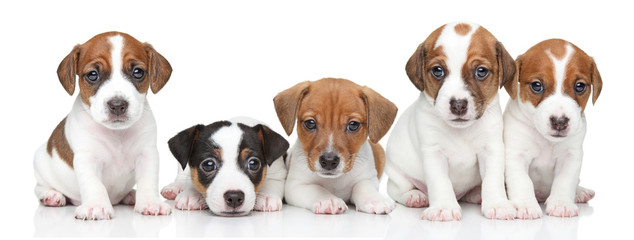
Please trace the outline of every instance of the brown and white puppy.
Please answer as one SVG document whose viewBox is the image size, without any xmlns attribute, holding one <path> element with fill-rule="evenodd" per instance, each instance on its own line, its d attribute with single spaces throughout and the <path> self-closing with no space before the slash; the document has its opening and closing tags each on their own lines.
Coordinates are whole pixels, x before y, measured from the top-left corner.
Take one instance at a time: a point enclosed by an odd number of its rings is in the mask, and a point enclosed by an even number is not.
<svg viewBox="0 0 634 240">
<path fill-rule="evenodd" d="M 457 200 L 477 203 L 482 202 L 482 212 L 486 218 L 511 219 L 515 218 L 515 210 L 507 199 L 504 184 L 504 154 L 502 113 L 497 90 L 514 77 L 515 67 L 513 59 L 491 33 L 479 25 L 470 23 L 452 23 L 444 25 L 432 32 L 424 42 L 420 44 L 406 65 L 406 72 L 412 83 L 421 91 L 420 96 L 403 114 L 395 125 L 388 142 L 386 173 L 389 177 L 387 189 L 390 196 L 398 202 L 409 207 L 429 207 L 423 211 L 422 218 L 435 221 L 460 220 L 461 210 Z"/>
<path fill-rule="evenodd" d="M 585 203 L 594 197 L 594 191 L 578 186 L 583 152 L 582 146 L 586 130 L 586 122 L 584 112 L 588 99 L 595 103 L 602 89 L 602 81 L 594 60 L 583 51 L 573 44 L 561 39 L 550 39 L 539 43 L 517 58 L 518 75 L 514 80 L 504 86 L 511 97 L 504 114 L 504 138 L 506 149 L 506 180 L 509 198 L 518 209 L 518 219 L 538 218 L 543 214 L 538 202 L 546 202 L 546 211 L 549 216 L 568 217 L 579 215 L 575 201 Z"/>
<path fill-rule="evenodd" d="M 387 133 L 396 115 L 397 109 L 395 105 L 370 88 L 360 86 L 348 80 L 342 79 L 326 78 L 314 82 L 304 81 L 280 93 L 273 99 L 279 119 L 287 134 L 291 134 L 297 120 L 298 140 L 290 150 L 287 164 L 289 168 L 285 190 L 285 198 L 289 204 L 308 209 L 318 214 L 338 214 L 347 211 L 346 201 L 355 204 L 358 211 L 377 214 L 388 214 L 395 208 L 394 202 L 378 192 L 379 181 L 384 165 L 384 151 L 377 142 Z"/>
<path fill-rule="evenodd" d="M 121 203 L 135 205 L 135 211 L 149 215 L 165 215 L 170 213 L 170 207 L 158 197 L 158 153 L 156 145 L 156 123 L 146 98 L 149 89 L 156 93 L 165 85 L 169 78 L 172 70 L 169 62 L 148 44 L 140 42 L 128 34 L 117 32 L 107 32 L 95 36 L 84 44 L 78 45 L 62 60 L 57 71 L 59 80 L 67 92 L 72 96 L 77 81 L 80 91 L 71 111 L 57 126 L 48 141 L 37 150 L 34 160 L 36 183 L 35 194 L 45 206 L 64 206 L 68 200 L 78 206 L 74 216 L 79 219 L 110 219 L 113 215 L 113 204 Z M 137 190 L 132 190 L 136 183 Z"/>
</svg>

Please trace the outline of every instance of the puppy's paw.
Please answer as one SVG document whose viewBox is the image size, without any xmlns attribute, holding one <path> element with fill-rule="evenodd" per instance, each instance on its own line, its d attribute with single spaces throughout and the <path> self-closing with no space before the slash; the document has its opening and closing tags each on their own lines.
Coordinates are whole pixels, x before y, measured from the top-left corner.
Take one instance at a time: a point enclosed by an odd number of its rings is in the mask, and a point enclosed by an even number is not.
<svg viewBox="0 0 634 240">
<path fill-rule="evenodd" d="M 457 221 L 461 219 L 461 207 L 456 203 L 454 204 L 450 204 L 443 206 L 444 205 L 431 206 L 424 210 L 421 219 L 425 220 L 434 221 Z"/>
<path fill-rule="evenodd" d="M 374 197 L 370 197 L 361 201 L 360 203 L 355 203 L 356 209 L 358 211 L 373 214 L 387 214 L 391 212 L 396 206 L 395 202 L 391 199 L 381 196 Z"/>
<path fill-rule="evenodd" d="M 578 207 L 574 202 L 570 201 L 551 199 L 549 198 L 546 202 L 546 212 L 549 216 L 560 217 L 571 217 L 578 216 L 579 212 L 578 211 Z"/>
<path fill-rule="evenodd" d="M 489 219 L 493 219 L 510 220 L 515 219 L 517 212 L 516 208 L 507 200 L 504 200 L 496 202 L 490 203 L 485 203 L 487 202 L 482 203 L 482 212 L 485 217 Z"/>
<path fill-rule="evenodd" d="M 342 199 L 334 197 L 334 198 L 325 199 L 320 201 L 316 202 L 313 207 L 313 212 L 316 214 L 340 214 L 345 212 L 348 208 L 346 204 Z"/>
<path fill-rule="evenodd" d="M 162 215 L 169 215 L 171 212 L 171 208 L 168 204 L 163 202 L 160 198 L 156 197 L 155 198 L 143 199 L 137 199 L 134 209 L 135 211 L 144 215 L 151 215 L 155 216 Z"/>
<path fill-rule="evenodd" d="M 269 212 L 280 211 L 282 208 L 282 200 L 280 197 L 273 194 L 266 193 L 262 192 L 258 192 L 257 195 L 254 207 L 254 210 L 258 211 Z"/>
<path fill-rule="evenodd" d="M 429 204 L 427 196 L 422 192 L 419 190 L 415 189 L 407 192 L 403 194 L 402 198 L 405 199 L 404 205 L 408 207 L 415 208 L 420 208 L 428 206 Z"/>
<path fill-rule="evenodd" d="M 66 197 L 61 193 L 57 191 L 51 189 L 46 191 L 40 196 L 40 201 L 41 201 L 43 205 L 47 206 L 58 207 L 65 206 L 66 204 Z"/>
<path fill-rule="evenodd" d="M 133 205 L 135 205 L 136 199 L 136 190 L 131 190 L 120 202 L 120 204 Z"/>
<path fill-rule="evenodd" d="M 514 202 L 514 205 L 517 210 L 516 218 L 518 219 L 527 220 L 539 219 L 542 215 L 542 211 L 539 204 L 535 201 L 531 202 L 526 201 L 528 202 Z"/>
<path fill-rule="evenodd" d="M 77 219 L 84 220 L 110 220 L 114 214 L 113 206 L 106 202 L 104 203 L 96 202 L 98 203 L 85 203 L 77 207 L 73 216 Z"/>
<path fill-rule="evenodd" d="M 175 200 L 175 199 L 184 189 L 184 184 L 181 182 L 176 181 L 172 183 L 171 183 L 164 187 L 162 189 L 160 193 L 166 199 L 171 200 Z"/>
<path fill-rule="evenodd" d="M 175 200 L 175 206 L 177 209 L 190 211 L 191 210 L 202 210 L 207 208 L 207 205 L 205 200 L 201 194 L 195 191 L 185 191 L 178 194 L 178 195 Z"/>
<path fill-rule="evenodd" d="M 590 200 L 595 196 L 595 192 L 593 190 L 584 188 L 580 186 L 578 186 L 576 190 L 576 203 L 586 203 Z"/>
</svg>

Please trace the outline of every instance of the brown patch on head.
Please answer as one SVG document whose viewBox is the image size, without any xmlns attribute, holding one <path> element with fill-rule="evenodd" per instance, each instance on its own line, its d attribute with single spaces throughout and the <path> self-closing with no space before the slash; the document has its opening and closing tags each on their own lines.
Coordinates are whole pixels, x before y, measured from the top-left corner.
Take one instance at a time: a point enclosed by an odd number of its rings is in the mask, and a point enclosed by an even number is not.
<svg viewBox="0 0 634 240">
<path fill-rule="evenodd" d="M 431 76 L 430 69 L 436 66 L 440 66 L 446 69 L 445 61 L 448 59 L 444 52 L 442 46 L 434 48 L 437 40 L 445 26 L 445 24 L 431 33 L 424 42 L 420 44 L 415 52 L 411 56 L 406 65 L 406 72 L 411 82 L 421 91 L 425 91 L 431 98 L 436 99 L 438 91 L 442 85 L 442 83 Z"/>
<path fill-rule="evenodd" d="M 245 148 L 241 150 L 240 155 L 240 159 L 245 160 L 246 160 L 249 155 L 250 155 L 252 151 L 250 149 L 246 148 Z"/>
<path fill-rule="evenodd" d="M 471 26 L 469 24 L 461 23 L 456 25 L 455 25 L 454 29 L 457 34 L 463 36 L 467 35 L 471 30 Z"/>
<path fill-rule="evenodd" d="M 49 156 L 53 157 L 53 148 L 61 159 L 63 161 L 73 169 L 73 165 L 74 153 L 70 147 L 65 135 L 65 131 L 64 131 L 66 119 L 65 117 L 57 126 L 54 130 L 49 139 L 47 143 L 47 151 Z"/>
<path fill-rule="evenodd" d="M 207 187 L 200 183 L 199 179 L 198 172 L 197 168 L 192 167 L 190 168 L 191 176 L 192 184 L 193 184 L 195 189 L 200 193 L 202 194 L 203 198 L 206 198 Z"/>
<path fill-rule="evenodd" d="M 255 192 L 257 193 L 261 189 L 264 184 L 264 183 L 266 180 L 267 171 L 268 167 L 267 168 L 266 164 L 263 164 L 263 166 L 261 178 L 257 185 L 255 187 Z"/>
</svg>

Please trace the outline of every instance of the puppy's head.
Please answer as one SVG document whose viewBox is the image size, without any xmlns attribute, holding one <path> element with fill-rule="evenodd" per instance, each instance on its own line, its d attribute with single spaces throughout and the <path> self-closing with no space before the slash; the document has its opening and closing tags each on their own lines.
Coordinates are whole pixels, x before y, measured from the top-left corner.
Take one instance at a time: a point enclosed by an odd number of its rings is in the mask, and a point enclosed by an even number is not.
<svg viewBox="0 0 634 240">
<path fill-rule="evenodd" d="M 425 94 L 426 98 L 434 107 L 441 118 L 451 126 L 462 128 L 469 126 L 483 115 L 488 105 L 497 95 L 498 87 L 502 87 L 505 83 L 513 79 L 515 72 L 515 65 L 513 60 L 500 42 L 489 32 L 479 25 L 464 23 L 452 23 L 443 26 L 435 30 L 417 49 L 406 64 L 406 71 L 409 78 L 416 87 Z"/>
<path fill-rule="evenodd" d="M 210 210 L 215 214 L 225 216 L 240 216 L 248 214 L 254 207 L 257 192 L 264 182 L 266 177 L 267 167 L 284 154 L 289 146 L 288 142 L 281 136 L 266 126 L 258 124 L 252 127 L 239 123 L 224 121 L 219 121 L 206 126 L 202 125 L 197 125 L 182 131 L 168 141 L 169 149 L 184 169 L 188 164 L 191 171 L 191 180 L 197 191 L 203 195 Z"/>
<path fill-rule="evenodd" d="M 65 89 L 70 95 L 74 93 L 77 75 L 80 91 L 80 96 L 84 106 L 91 115 L 95 121 L 111 129 L 121 129 L 128 128 L 140 118 L 144 110 L 145 104 L 145 97 L 149 87 L 155 94 L 163 87 L 170 77 L 172 69 L 168 61 L 148 44 L 140 42 L 128 34 L 117 32 L 107 32 L 95 36 L 84 44 L 76 45 L 73 49 L 62 61 L 57 70 L 58 78 Z"/>
<path fill-rule="evenodd" d="M 369 136 L 371 142 L 378 142 L 388 131 L 396 115 L 397 109 L 395 105 L 370 88 L 360 86 L 348 80 L 327 78 L 312 82 L 308 81 L 300 83 L 278 94 L 274 99 L 277 115 L 287 134 L 291 134 L 297 120 L 298 139 L 301 143 L 307 159 L 310 170 L 323 177 L 330 178 L 335 178 L 351 170 L 357 153 Z"/>
<path fill-rule="evenodd" d="M 583 112 L 592 90 L 592 103 L 596 101 L 602 89 L 602 82 L 599 72 L 593 59 L 575 45 L 564 40 L 558 39 L 550 39 L 539 43 L 517 58 L 518 73 L 515 79 L 504 86 L 513 100 L 519 98 L 521 108 L 531 116 L 537 130 L 548 140 L 557 142 L 578 131 Z"/>
</svg>

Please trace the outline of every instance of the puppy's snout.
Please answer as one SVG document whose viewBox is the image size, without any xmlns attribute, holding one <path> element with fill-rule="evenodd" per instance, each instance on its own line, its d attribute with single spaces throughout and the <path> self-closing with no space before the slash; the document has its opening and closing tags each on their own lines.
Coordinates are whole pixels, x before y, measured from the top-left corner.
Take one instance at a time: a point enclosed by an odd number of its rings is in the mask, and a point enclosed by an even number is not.
<svg viewBox="0 0 634 240">
<path fill-rule="evenodd" d="M 461 99 L 457 100 L 452 98 L 450 101 L 450 107 L 451 113 L 457 116 L 461 116 L 465 115 L 468 109 L 468 101 L 464 99 Z"/>
<path fill-rule="evenodd" d="M 120 98 L 115 98 L 111 100 L 107 102 L 107 103 L 110 113 L 115 115 L 118 116 L 125 114 L 129 104 L 127 101 Z"/>
<path fill-rule="evenodd" d="M 339 164 L 340 160 L 336 153 L 332 152 L 328 153 L 323 153 L 319 158 L 319 162 L 322 168 L 326 170 L 332 170 L 336 168 Z"/>
<path fill-rule="evenodd" d="M 226 205 L 233 208 L 237 208 L 241 206 L 244 202 L 245 196 L 244 192 L 240 191 L 228 191 L 224 193 L 224 197 Z"/>
<path fill-rule="evenodd" d="M 551 127 L 552 129 L 558 131 L 562 131 L 566 130 L 568 126 L 569 120 L 570 119 L 565 116 L 559 117 L 550 116 Z"/>
</svg>

